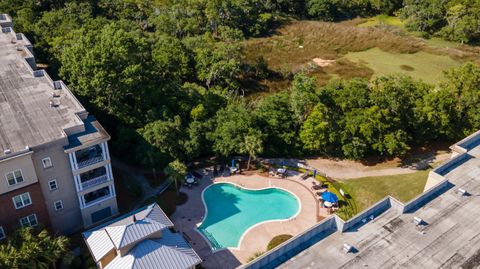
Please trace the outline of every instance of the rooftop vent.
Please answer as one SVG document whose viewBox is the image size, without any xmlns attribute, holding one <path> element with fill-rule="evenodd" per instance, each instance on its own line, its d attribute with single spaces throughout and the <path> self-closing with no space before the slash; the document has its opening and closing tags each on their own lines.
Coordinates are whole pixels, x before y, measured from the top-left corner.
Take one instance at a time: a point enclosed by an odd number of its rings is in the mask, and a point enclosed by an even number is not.
<svg viewBox="0 0 480 269">
<path fill-rule="evenodd" d="M 468 195 L 468 194 L 466 190 L 462 188 L 458 188 L 457 191 L 457 192 L 460 196 L 464 196 Z"/>
<path fill-rule="evenodd" d="M 50 106 L 53 107 L 58 107 L 60 104 L 60 100 L 58 99 L 51 99 L 49 102 Z"/>
<path fill-rule="evenodd" d="M 11 154 L 11 150 L 9 149 L 5 149 L 4 152 L 4 154 L 8 155 L 6 154 Z"/>
<path fill-rule="evenodd" d="M 16 44 L 17 42 L 16 38 L 12 38 L 11 41 L 12 44 Z"/>
<path fill-rule="evenodd" d="M 353 251 L 353 246 L 347 243 L 344 243 L 343 246 L 342 251 L 343 249 L 344 253 L 349 253 Z"/>
<path fill-rule="evenodd" d="M 416 226 L 419 226 L 424 224 L 424 222 L 421 218 L 417 217 L 414 217 L 413 222 Z"/>
<path fill-rule="evenodd" d="M 60 97 L 60 91 L 58 90 L 54 90 L 52 95 L 55 99 L 55 97 Z"/>
</svg>

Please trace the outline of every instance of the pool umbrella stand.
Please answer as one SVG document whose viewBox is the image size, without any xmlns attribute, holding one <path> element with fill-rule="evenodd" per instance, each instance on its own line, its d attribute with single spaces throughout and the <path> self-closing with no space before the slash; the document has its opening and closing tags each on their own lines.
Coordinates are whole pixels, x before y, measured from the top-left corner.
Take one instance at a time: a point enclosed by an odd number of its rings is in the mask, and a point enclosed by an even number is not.
<svg viewBox="0 0 480 269">
<path fill-rule="evenodd" d="M 322 199 L 326 202 L 333 203 L 331 204 L 336 203 L 338 202 L 338 197 L 334 194 L 331 192 L 327 192 L 329 191 L 322 193 L 321 195 Z"/>
</svg>

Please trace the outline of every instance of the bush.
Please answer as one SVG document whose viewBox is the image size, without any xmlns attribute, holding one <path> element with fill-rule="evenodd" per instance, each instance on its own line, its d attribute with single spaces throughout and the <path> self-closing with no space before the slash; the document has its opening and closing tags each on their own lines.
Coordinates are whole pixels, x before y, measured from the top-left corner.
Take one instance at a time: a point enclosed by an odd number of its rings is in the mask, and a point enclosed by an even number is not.
<svg viewBox="0 0 480 269">
<path fill-rule="evenodd" d="M 292 235 L 287 234 L 283 234 L 281 235 L 276 236 L 268 243 L 267 247 L 267 251 L 271 250 L 272 249 L 286 241 L 293 237 Z"/>
<path fill-rule="evenodd" d="M 259 252 L 256 252 L 251 256 L 247 259 L 247 262 L 250 262 L 254 260 L 264 254 L 265 253 L 261 251 L 257 251 Z"/>
</svg>

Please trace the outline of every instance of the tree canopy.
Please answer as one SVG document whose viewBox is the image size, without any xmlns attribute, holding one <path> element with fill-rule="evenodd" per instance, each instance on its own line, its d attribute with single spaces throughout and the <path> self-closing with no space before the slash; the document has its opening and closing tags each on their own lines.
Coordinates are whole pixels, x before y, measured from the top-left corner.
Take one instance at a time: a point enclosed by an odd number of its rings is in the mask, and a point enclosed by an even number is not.
<svg viewBox="0 0 480 269">
<path fill-rule="evenodd" d="M 35 268 L 50 268 L 55 265 L 57 261 L 65 257 L 68 252 L 68 239 L 62 236 L 58 237 L 51 237 L 46 230 L 37 231 L 31 228 L 23 228 L 16 231 L 14 236 L 8 239 L 6 243 L 0 245 L 0 268 L 16 268 L 20 269 Z"/>
<path fill-rule="evenodd" d="M 13 15 L 16 30 L 25 32 L 34 43 L 39 62 L 48 62 L 51 75 L 62 77 L 90 111 L 98 117 L 112 135 L 112 152 L 118 156 L 128 156 L 129 160 L 150 168 L 162 168 L 175 160 L 186 163 L 213 154 L 224 157 L 241 154 L 254 158 L 260 154 L 273 157 L 300 156 L 320 154 L 359 159 L 371 155 L 394 156 L 404 154 L 410 148 L 440 139 L 451 140 L 460 138 L 480 127 L 479 100 L 479 68 L 474 64 L 467 64 L 447 72 L 445 81 L 437 87 L 400 75 L 383 76 L 370 81 L 363 79 L 335 80 L 320 88 L 312 77 L 300 72 L 291 75 L 291 85 L 276 93 L 270 93 L 257 100 L 242 98 L 247 79 L 261 80 L 274 75 L 260 56 L 253 65 L 246 62 L 242 44 L 245 39 L 272 34 L 277 26 L 292 18 L 335 21 L 357 17 L 400 12 L 406 20 L 409 29 L 464 42 L 477 42 L 479 38 L 479 1 L 453 0 L 399 1 L 358 0 L 350 1 L 337 0 L 267 1 L 214 0 L 146 1 L 132 0 L 96 1 L 6 0 L 0 2 L 0 10 Z"/>
</svg>

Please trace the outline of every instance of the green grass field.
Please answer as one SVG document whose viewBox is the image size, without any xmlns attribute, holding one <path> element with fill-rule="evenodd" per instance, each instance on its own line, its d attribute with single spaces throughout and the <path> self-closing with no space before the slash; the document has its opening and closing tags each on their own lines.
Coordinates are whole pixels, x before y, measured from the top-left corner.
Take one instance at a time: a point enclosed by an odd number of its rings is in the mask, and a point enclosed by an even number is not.
<svg viewBox="0 0 480 269">
<path fill-rule="evenodd" d="M 341 182 L 342 187 L 346 189 L 347 193 L 350 194 L 355 201 L 357 208 L 357 212 L 360 212 L 389 195 L 393 196 L 403 202 L 407 202 L 422 193 L 428 178 L 429 170 L 424 171 L 420 171 L 409 174 L 388 176 L 369 177 L 347 180 Z"/>
<path fill-rule="evenodd" d="M 349 52 L 344 57 L 349 60 L 356 63 L 363 64 L 374 71 L 374 76 L 386 75 L 396 73 L 403 73 L 411 76 L 417 79 L 421 79 L 429 83 L 435 84 L 443 79 L 443 71 L 450 68 L 460 65 L 461 63 L 445 55 L 437 55 L 424 52 L 419 52 L 411 54 L 401 54 L 391 53 L 383 51 L 378 48 L 374 48 L 365 51 L 357 52 Z"/>
</svg>

